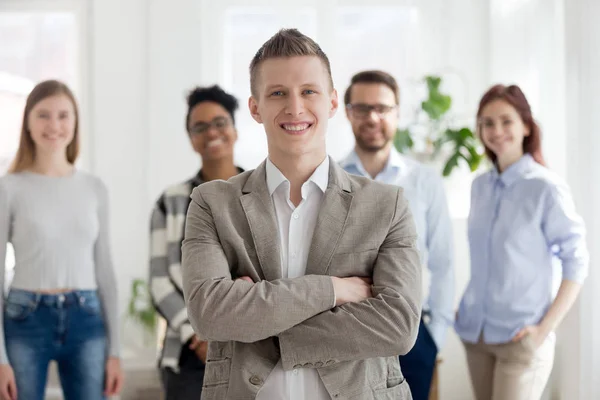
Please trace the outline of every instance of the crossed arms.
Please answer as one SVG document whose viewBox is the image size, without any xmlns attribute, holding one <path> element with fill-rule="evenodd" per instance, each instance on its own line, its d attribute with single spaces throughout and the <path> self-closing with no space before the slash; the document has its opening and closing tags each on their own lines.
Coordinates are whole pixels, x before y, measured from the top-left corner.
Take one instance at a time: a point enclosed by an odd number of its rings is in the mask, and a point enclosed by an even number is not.
<svg viewBox="0 0 600 400">
<path fill-rule="evenodd" d="M 201 338 L 214 341 L 236 341 L 250 343 L 277 336 L 280 344 L 281 356 L 284 369 L 290 369 L 297 365 L 314 365 L 325 359 L 339 362 L 405 354 L 412 348 L 418 331 L 421 308 L 421 268 L 416 245 L 416 230 L 406 201 L 398 190 L 395 211 L 385 239 L 381 245 L 373 268 L 371 297 L 359 295 L 362 279 L 341 279 L 329 276 L 311 275 L 295 278 L 253 283 L 232 277 L 228 261 L 218 235 L 210 208 L 197 190 L 193 197 L 188 211 L 182 261 L 184 290 L 190 322 Z"/>
</svg>

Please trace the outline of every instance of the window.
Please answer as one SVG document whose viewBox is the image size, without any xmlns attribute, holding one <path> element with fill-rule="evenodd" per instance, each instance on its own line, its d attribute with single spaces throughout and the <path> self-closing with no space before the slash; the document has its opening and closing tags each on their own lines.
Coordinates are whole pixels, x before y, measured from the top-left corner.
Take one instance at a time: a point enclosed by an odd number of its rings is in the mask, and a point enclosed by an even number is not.
<svg viewBox="0 0 600 400">
<path fill-rule="evenodd" d="M 52 78 L 64 81 L 76 91 L 76 50 L 75 46 L 76 34 L 75 17 L 74 13 L 58 12 L 4 12 L 0 11 L 0 37 L 11 39 L 4 40 L 0 50 L 0 108 L 7 111 L 0 114 L 0 148 L 0 175 L 5 172 L 17 149 L 26 97 L 37 82 L 46 79 Z"/>
<path fill-rule="evenodd" d="M 282 27 L 294 27 L 318 41 L 324 48 L 331 61 L 334 83 L 338 91 L 340 107 L 336 116 L 330 121 L 327 141 L 330 153 L 336 160 L 344 157 L 353 147 L 353 136 L 343 110 L 343 93 L 353 74 L 361 70 L 377 68 L 389 71 L 401 82 L 412 74 L 417 30 L 417 11 L 415 7 L 398 5 L 365 6 L 335 5 L 331 2 L 306 1 L 304 6 L 268 6 L 247 7 L 236 1 L 227 1 L 205 13 L 212 16 L 205 23 L 209 26 L 204 32 L 211 32 L 210 42 L 205 42 L 206 53 L 211 55 L 212 66 L 207 65 L 208 71 L 204 71 L 204 76 L 212 76 L 238 97 L 242 111 L 238 115 L 239 142 L 236 148 L 236 158 L 241 165 L 251 168 L 257 165 L 267 155 L 267 144 L 263 128 L 255 122 L 246 110 L 246 101 L 250 95 L 248 66 L 259 46 Z M 221 48 L 213 32 L 222 32 L 223 39 Z M 220 30 L 218 26 L 221 17 L 225 28 Z M 407 106 L 402 109 L 408 113 L 411 107 Z"/>
</svg>

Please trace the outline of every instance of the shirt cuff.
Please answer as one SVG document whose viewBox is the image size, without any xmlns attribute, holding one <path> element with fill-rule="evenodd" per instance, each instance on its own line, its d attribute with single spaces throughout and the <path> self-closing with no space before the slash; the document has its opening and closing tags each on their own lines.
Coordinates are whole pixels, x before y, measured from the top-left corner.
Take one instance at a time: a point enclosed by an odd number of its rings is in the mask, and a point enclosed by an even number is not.
<svg viewBox="0 0 600 400">
<path fill-rule="evenodd" d="M 434 318 L 432 317 L 430 322 L 426 326 L 439 352 L 440 351 L 445 341 L 446 333 L 447 333 L 448 325 L 444 319 L 440 318 Z"/>
<path fill-rule="evenodd" d="M 185 322 L 187 323 L 183 323 L 180 329 L 180 339 L 181 343 L 185 344 L 186 343 L 193 337 L 195 333 L 191 325 L 192 324 Z"/>
</svg>

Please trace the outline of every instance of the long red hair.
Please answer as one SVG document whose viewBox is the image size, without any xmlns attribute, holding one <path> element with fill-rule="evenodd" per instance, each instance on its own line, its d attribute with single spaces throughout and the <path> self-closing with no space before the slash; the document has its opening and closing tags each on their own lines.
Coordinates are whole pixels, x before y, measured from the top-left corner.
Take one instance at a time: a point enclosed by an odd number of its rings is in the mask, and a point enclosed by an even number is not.
<svg viewBox="0 0 600 400">
<path fill-rule="evenodd" d="M 529 135 L 523 138 L 523 152 L 531 155 L 536 162 L 542 165 L 546 165 L 543 157 L 541 145 L 541 132 L 539 127 L 533 118 L 530 106 L 522 90 L 516 85 L 504 86 L 506 85 L 498 84 L 493 86 L 485 93 L 480 101 L 477 116 L 478 131 L 481 132 L 479 125 L 479 121 L 483 110 L 488 104 L 496 100 L 502 100 L 508 103 L 516 110 L 523 122 L 529 129 Z M 484 144 L 486 154 L 491 161 L 496 163 L 496 155 Z"/>
</svg>

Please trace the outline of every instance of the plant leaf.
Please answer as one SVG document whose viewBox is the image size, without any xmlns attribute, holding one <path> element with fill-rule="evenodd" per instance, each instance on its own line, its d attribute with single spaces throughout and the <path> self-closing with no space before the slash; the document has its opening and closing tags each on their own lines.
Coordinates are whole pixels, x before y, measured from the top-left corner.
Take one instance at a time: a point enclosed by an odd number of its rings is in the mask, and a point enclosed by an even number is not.
<svg viewBox="0 0 600 400">
<path fill-rule="evenodd" d="M 404 129 L 398 129 L 394 137 L 394 145 L 398 152 L 405 153 L 408 149 L 412 149 L 414 145 L 414 142 L 411 135 L 410 131 L 406 128 Z"/>
<path fill-rule="evenodd" d="M 460 156 L 460 152 L 455 152 L 447 161 L 444 167 L 443 172 L 443 176 L 445 177 L 449 176 L 454 168 L 458 166 L 458 160 Z"/>
</svg>

